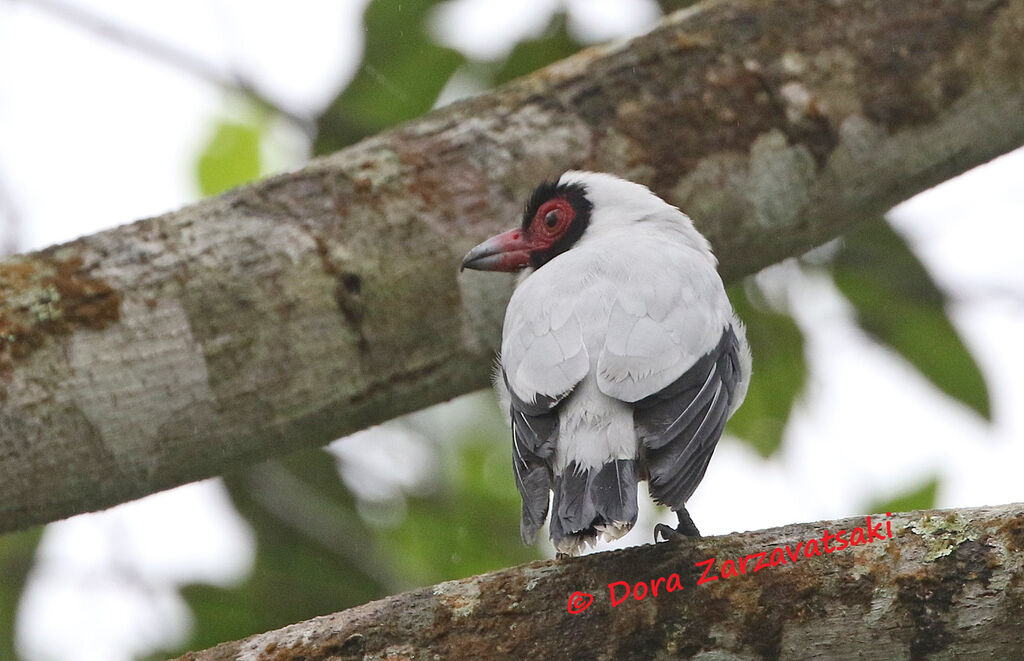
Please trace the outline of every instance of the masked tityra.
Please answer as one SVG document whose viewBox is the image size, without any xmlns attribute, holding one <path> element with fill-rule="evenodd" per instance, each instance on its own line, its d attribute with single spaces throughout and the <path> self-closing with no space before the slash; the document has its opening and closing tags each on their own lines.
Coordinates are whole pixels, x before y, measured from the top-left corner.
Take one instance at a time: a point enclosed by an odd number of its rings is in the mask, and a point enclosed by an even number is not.
<svg viewBox="0 0 1024 661">
<path fill-rule="evenodd" d="M 555 182 L 541 184 L 530 197 L 520 226 L 473 247 L 463 260 L 463 268 L 496 271 L 522 271 L 505 315 L 497 387 L 512 417 L 514 479 L 523 499 L 521 532 L 524 543 L 531 544 L 547 516 L 552 491 L 550 537 L 559 554 L 575 555 L 600 535 L 613 540 L 628 532 L 637 519 L 637 483 L 646 478 L 654 500 L 673 509 L 679 517 L 678 534 L 699 535 L 684 505 L 702 479 L 725 423 L 746 395 L 751 360 L 743 329 L 727 298 L 710 246 L 687 216 L 642 186 L 604 173 L 568 171 Z M 655 529 L 668 537 L 669 527 Z"/>
</svg>

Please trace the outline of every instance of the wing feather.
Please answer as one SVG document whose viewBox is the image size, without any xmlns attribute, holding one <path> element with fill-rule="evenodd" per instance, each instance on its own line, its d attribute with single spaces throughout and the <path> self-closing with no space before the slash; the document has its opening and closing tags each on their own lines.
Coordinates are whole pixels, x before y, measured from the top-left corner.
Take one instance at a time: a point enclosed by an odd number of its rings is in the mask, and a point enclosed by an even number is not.
<svg viewBox="0 0 1024 661">
<path fill-rule="evenodd" d="M 635 403 L 634 424 L 645 451 L 644 455 L 652 497 L 659 503 L 677 509 L 685 504 L 702 479 L 728 418 L 740 375 L 737 369 L 740 347 L 733 329 L 728 327 L 714 348 L 698 360 L 674 382 L 660 391 Z"/>
<path fill-rule="evenodd" d="M 522 506 L 520 531 L 524 543 L 531 544 L 548 515 L 549 495 L 552 485 L 551 461 L 556 449 L 559 425 L 557 407 L 559 399 L 539 395 L 532 403 L 522 400 L 509 386 L 507 375 L 503 371 L 502 376 L 508 394 L 513 440 L 513 472 L 517 488 L 521 494 Z"/>
<path fill-rule="evenodd" d="M 590 359 L 584 342 L 583 329 L 573 310 L 572 301 L 562 296 L 544 297 L 544 292 L 532 293 L 524 286 L 531 283 L 530 278 L 514 294 L 506 313 L 501 354 L 501 361 L 508 387 L 521 401 L 534 402 L 539 397 L 561 399 L 575 387 L 590 371 Z"/>
<path fill-rule="evenodd" d="M 598 386 L 602 392 L 621 401 L 632 403 L 661 390 L 674 382 L 708 351 L 714 347 L 731 318 L 731 308 L 713 264 L 684 250 L 652 253 L 652 258 L 633 262 L 628 276 L 620 279 L 608 317 L 607 330 L 597 361 Z"/>
<path fill-rule="evenodd" d="M 526 279 L 515 292 L 506 313 L 501 354 L 502 376 L 508 393 L 513 432 L 513 462 L 515 482 L 522 498 L 521 533 L 524 543 L 531 544 L 547 517 L 549 509 L 549 494 L 555 479 L 552 468 L 559 432 L 558 406 L 590 371 L 590 359 L 585 344 L 582 326 L 574 311 L 573 300 L 563 293 L 543 289 L 544 279 Z"/>
</svg>

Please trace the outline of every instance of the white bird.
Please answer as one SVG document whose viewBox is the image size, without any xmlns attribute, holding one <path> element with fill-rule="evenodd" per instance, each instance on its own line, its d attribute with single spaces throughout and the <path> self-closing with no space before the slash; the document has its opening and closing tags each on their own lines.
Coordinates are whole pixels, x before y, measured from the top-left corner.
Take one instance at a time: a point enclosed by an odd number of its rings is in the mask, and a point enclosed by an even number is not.
<svg viewBox="0 0 1024 661">
<path fill-rule="evenodd" d="M 522 272 L 506 311 L 496 385 L 512 420 L 514 478 L 522 497 L 521 536 L 530 545 L 547 517 L 552 491 L 550 537 L 559 554 L 576 555 L 599 537 L 616 540 L 630 530 L 637 518 L 637 482 L 647 478 L 653 500 L 676 511 L 679 521 L 676 530 L 660 525 L 654 533 L 700 536 L 684 505 L 702 479 L 727 420 L 744 399 L 752 364 L 743 327 L 730 305 L 709 244 L 686 215 L 642 186 L 605 173 L 567 171 L 555 182 L 540 184 L 528 201 L 521 226 L 482 242 L 463 258 L 463 269 Z"/>
</svg>

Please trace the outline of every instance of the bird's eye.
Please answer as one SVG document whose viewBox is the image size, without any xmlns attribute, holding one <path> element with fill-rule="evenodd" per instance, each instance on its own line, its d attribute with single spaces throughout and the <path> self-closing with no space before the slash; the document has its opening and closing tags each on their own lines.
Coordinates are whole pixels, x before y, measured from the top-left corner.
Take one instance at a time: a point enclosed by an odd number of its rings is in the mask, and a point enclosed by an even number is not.
<svg viewBox="0 0 1024 661">
<path fill-rule="evenodd" d="M 535 213 L 530 225 L 530 229 L 535 240 L 544 237 L 547 242 L 555 241 L 563 235 L 571 224 L 574 216 L 573 208 L 569 202 L 562 198 L 554 198 L 544 203 Z"/>
</svg>

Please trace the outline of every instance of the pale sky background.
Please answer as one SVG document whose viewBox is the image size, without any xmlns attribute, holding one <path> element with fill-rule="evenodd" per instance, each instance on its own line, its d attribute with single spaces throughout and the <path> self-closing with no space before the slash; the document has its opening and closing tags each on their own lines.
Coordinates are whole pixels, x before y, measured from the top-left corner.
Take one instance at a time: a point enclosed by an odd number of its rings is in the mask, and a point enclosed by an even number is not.
<svg viewBox="0 0 1024 661">
<path fill-rule="evenodd" d="M 734 439 L 724 439 L 690 509 L 705 535 L 852 515 L 876 498 L 890 496 L 934 475 L 941 477 L 938 505 L 955 507 L 1024 501 L 1020 469 L 1024 462 L 1024 381 L 1020 370 L 1024 329 L 1024 150 L 1019 150 L 897 207 L 889 217 L 911 239 L 931 272 L 954 295 L 953 316 L 984 370 L 993 398 L 994 421 L 990 426 L 964 407 L 944 397 L 899 358 L 868 341 L 852 323 L 852 311 L 827 280 L 793 274 L 791 264 L 775 267 L 759 277 L 788 300 L 807 337 L 812 383 L 788 426 L 783 452 L 767 463 Z M 27 1 L 0 0 L 0 175 L 22 220 L 21 247 L 36 248 L 174 209 L 196 199 L 195 161 L 213 120 L 236 107 L 217 88 L 53 19 Z M 197 579 L 225 585 L 243 579 L 253 561 L 252 535 L 216 480 L 167 491 L 99 514 L 80 516 L 48 527 L 18 616 L 19 648 L 26 659 L 118 660 L 184 639 L 191 617 L 174 586 Z M 67 0 L 75 5 L 193 53 L 226 72 L 239 71 L 282 105 L 312 115 L 328 102 L 352 73 L 363 42 L 359 20 L 364 1 L 296 0 L 288 4 L 239 0 L 154 2 L 126 0 Z M 450 44 L 476 56 L 499 57 L 524 35 L 538 33 L 556 7 L 569 7 L 571 29 L 588 40 L 604 40 L 643 32 L 658 15 L 653 0 L 533 0 L 515 3 L 496 0 L 454 0 L 435 16 L 436 32 Z M 416 440 L 390 426 L 332 446 L 350 462 L 369 456 L 409 456 Z M 308 153 L 301 133 L 283 121 L 276 126 L 269 156 L 278 170 L 300 166 Z M 458 425 L 471 401 L 460 399 L 425 417 L 433 425 Z M 634 531 L 617 545 L 649 542 L 653 513 L 647 510 Z M 391 477 L 399 483 L 416 480 L 414 472 Z M 382 464 L 370 459 L 361 474 Z"/>
</svg>

